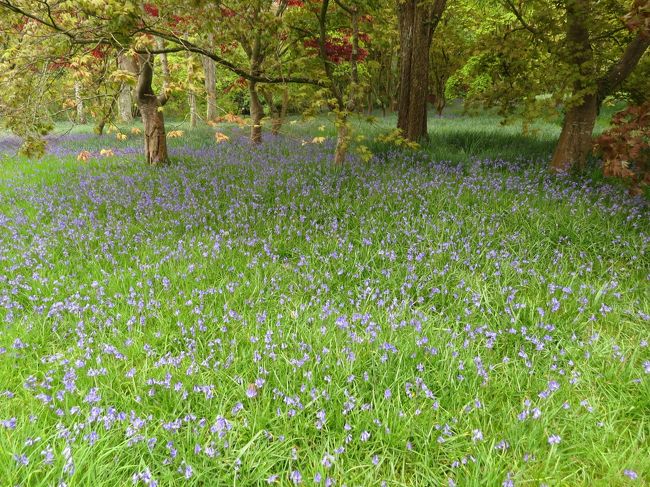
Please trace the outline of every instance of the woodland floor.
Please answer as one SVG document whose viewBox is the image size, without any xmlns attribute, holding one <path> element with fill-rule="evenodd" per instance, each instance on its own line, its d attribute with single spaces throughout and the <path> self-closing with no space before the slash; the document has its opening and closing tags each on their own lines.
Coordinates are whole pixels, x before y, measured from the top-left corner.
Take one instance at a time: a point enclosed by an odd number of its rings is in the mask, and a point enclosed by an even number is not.
<svg viewBox="0 0 650 487">
<path fill-rule="evenodd" d="M 480 129 L 466 130 L 468 122 L 451 117 L 440 122 L 430 147 L 424 152 L 388 151 L 370 143 L 375 159 L 335 168 L 330 163 L 333 142 L 302 144 L 320 133 L 320 123 L 288 125 L 293 132 L 253 148 L 239 131 L 229 128 L 230 141 L 217 144 L 207 128 L 170 140 L 173 165 L 150 169 L 141 162 L 139 137 L 96 136 L 80 131 L 51 138 L 48 155 L 35 162 L 10 155 L 16 142 L 4 136 L 0 144 L 0 262 L 0 469 L 3 485 L 113 486 L 118 485 L 313 485 L 360 486 L 641 485 L 650 482 L 650 322 L 649 276 L 650 210 L 644 199 L 630 199 L 621 188 L 581 177 L 553 178 L 544 171 L 555 129 L 524 137 L 489 118 L 474 122 Z M 87 163 L 76 160 L 81 149 L 92 152 Z M 99 157 L 99 149 L 113 149 L 115 156 Z"/>
</svg>

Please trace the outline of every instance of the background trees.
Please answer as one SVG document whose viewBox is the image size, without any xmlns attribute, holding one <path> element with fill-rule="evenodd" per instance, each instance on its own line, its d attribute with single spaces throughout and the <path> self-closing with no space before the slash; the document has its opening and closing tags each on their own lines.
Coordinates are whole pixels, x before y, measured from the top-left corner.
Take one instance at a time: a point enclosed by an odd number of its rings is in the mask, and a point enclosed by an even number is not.
<svg viewBox="0 0 650 487">
<path fill-rule="evenodd" d="M 373 0 L 268 0 L 216 2 L 56 1 L 0 0 L 2 57 L 0 107 L 3 124 L 24 139 L 24 151 L 37 154 L 43 147 L 42 137 L 60 118 L 92 118 L 99 132 L 114 120 L 129 122 L 136 111 L 143 118 L 146 161 L 166 162 L 167 154 L 150 152 L 164 149 L 163 110 L 177 119 L 188 117 L 195 126 L 201 111 L 209 123 L 218 119 L 218 99 L 226 112 L 250 116 L 251 141 L 262 141 L 262 128 L 269 118 L 277 134 L 287 110 L 302 114 L 331 113 L 337 130 L 336 162 L 342 163 L 351 141 L 350 116 L 379 107 L 384 115 L 397 109 L 397 126 L 405 138 L 415 141 L 426 139 L 429 101 L 441 115 L 449 96 L 462 98 L 466 107 L 496 108 L 507 120 L 517 116 L 529 123 L 541 117 L 562 117 L 562 132 L 550 164 L 557 172 L 584 167 L 591 152 L 594 120 L 605 98 L 612 95 L 640 105 L 647 98 L 648 46 L 650 39 L 648 2 L 624 0 L 601 2 L 582 0 L 517 2 L 510 0 L 488 3 L 471 0 L 398 0 L 393 3 Z M 160 61 L 166 55 L 171 68 L 166 76 Z"/>
<path fill-rule="evenodd" d="M 532 119 L 561 111 L 564 116 L 561 135 L 551 161 L 551 167 L 558 172 L 585 166 L 592 145 L 591 139 L 597 112 L 606 97 L 615 94 L 639 62 L 650 42 L 650 32 L 648 28 L 648 8 L 645 2 L 634 1 L 591 2 L 587 0 L 569 0 L 560 3 L 540 0 L 522 3 L 509 0 L 502 0 L 497 7 L 483 8 L 487 21 L 481 29 L 474 52 L 466 64 L 465 79 L 470 88 L 469 97 L 485 106 L 497 106 L 505 116 L 520 113 Z"/>
</svg>

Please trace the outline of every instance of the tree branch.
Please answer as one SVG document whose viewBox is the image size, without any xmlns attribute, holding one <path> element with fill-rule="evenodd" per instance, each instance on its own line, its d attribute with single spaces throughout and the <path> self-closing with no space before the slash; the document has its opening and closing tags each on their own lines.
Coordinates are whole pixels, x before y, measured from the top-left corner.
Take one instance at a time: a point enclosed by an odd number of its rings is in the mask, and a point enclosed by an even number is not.
<svg viewBox="0 0 650 487">
<path fill-rule="evenodd" d="M 537 29 L 532 26 L 524 19 L 522 14 L 517 8 L 512 0 L 504 0 L 504 2 L 507 6 L 509 10 L 513 13 L 521 25 L 527 30 L 536 36 L 542 37 L 542 33 Z"/>
<path fill-rule="evenodd" d="M 191 42 L 169 33 L 158 31 L 147 27 L 144 32 L 160 37 L 179 46 L 178 48 L 171 48 L 159 50 L 139 51 L 140 55 L 145 52 L 155 53 L 188 51 L 200 54 L 213 60 L 217 63 L 245 79 L 256 82 L 274 84 L 288 83 L 307 84 L 323 87 L 324 85 L 322 81 L 308 78 L 298 77 L 271 77 L 263 75 L 255 76 L 250 74 L 250 72 L 219 56 L 213 52 L 203 48 Z"/>
<path fill-rule="evenodd" d="M 50 5 L 46 2 L 41 2 L 45 4 L 48 11 L 48 15 L 51 21 L 39 17 L 26 11 L 22 8 L 15 5 L 9 0 L 0 0 L 0 8 L 3 7 L 13 12 L 33 20 L 58 32 L 64 35 L 70 39 L 76 44 L 86 44 L 105 43 L 106 39 L 79 39 L 74 34 L 69 31 L 64 29 L 53 21 L 50 11 Z"/>
<path fill-rule="evenodd" d="M 627 46 L 619 61 L 609 69 L 607 73 L 598 80 L 598 90 L 597 95 L 599 100 L 602 100 L 620 86 L 631 73 L 636 66 L 647 49 L 650 45 L 650 36 L 639 33 Z"/>
</svg>

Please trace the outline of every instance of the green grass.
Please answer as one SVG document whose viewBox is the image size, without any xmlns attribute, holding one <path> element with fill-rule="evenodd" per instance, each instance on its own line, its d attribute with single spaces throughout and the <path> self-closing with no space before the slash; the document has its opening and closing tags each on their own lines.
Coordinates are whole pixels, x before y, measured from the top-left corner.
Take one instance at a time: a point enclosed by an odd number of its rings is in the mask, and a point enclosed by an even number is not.
<svg viewBox="0 0 650 487">
<path fill-rule="evenodd" d="M 378 152 L 375 162 L 332 168 L 330 145 L 301 144 L 324 120 L 289 125 L 286 137 L 253 149 L 229 129 L 233 141 L 216 146 L 207 127 L 169 141 L 177 156 L 170 167 L 148 168 L 131 155 L 77 162 L 77 151 L 140 146 L 135 136 L 122 143 L 111 136 L 64 142 L 71 155 L 32 161 L 6 156 L 0 164 L 0 420 L 17 422 L 0 424 L 0 469 L 3 485 L 130 486 L 133 475 L 149 469 L 160 485 L 263 485 L 274 474 L 278 485 L 292 485 L 290 473 L 298 470 L 307 486 L 318 473 L 341 485 L 436 486 L 453 480 L 460 486 L 499 486 L 510 477 L 518 485 L 642 485 L 650 481 L 650 396 L 648 206 L 617 189 L 577 178 L 552 179 L 537 160 L 547 157 L 558 126 L 546 125 L 537 135 L 524 137 L 486 117 L 432 120 L 432 142 L 422 153 Z M 389 120 L 360 129 L 369 138 L 392 125 Z M 265 380 L 253 398 L 245 392 L 256 379 Z M 47 447 L 55 454 L 51 466 L 42 462 Z M 193 468 L 190 479 L 183 478 L 185 462 Z M 66 470 L 66 447 L 75 468 Z M 640 478 L 632 481 L 623 471 L 632 469 Z M 549 444 L 550 435 L 560 435 L 560 444 Z M 28 466 L 13 459 L 26 454 Z M 92 403 L 92 388 L 102 397 Z"/>
</svg>

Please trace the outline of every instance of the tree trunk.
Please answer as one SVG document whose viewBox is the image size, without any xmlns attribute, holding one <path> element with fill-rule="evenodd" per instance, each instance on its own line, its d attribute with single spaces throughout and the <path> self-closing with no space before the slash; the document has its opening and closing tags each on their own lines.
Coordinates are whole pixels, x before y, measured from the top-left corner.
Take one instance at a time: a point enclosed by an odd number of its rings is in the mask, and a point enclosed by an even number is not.
<svg viewBox="0 0 650 487">
<path fill-rule="evenodd" d="M 163 113 L 159 108 L 160 106 L 155 97 L 151 97 L 139 102 L 144 128 L 144 149 L 146 162 L 151 165 L 157 165 L 164 164 L 169 162 L 166 142 L 166 136 Z"/>
<path fill-rule="evenodd" d="M 264 98 L 269 107 L 269 110 L 272 121 L 272 134 L 277 137 L 283 125 L 288 107 L 288 91 L 286 87 L 284 87 L 281 96 L 282 96 L 281 103 L 279 107 L 276 104 L 273 98 L 273 93 L 268 90 L 264 90 L 263 93 Z"/>
<path fill-rule="evenodd" d="M 396 112 L 398 108 L 399 86 L 400 59 L 398 55 L 391 55 L 390 68 L 386 70 L 388 92 L 389 96 L 386 108 L 390 113 Z M 386 110 L 384 110 L 384 117 L 386 114 Z"/>
<path fill-rule="evenodd" d="M 371 116 L 374 110 L 373 97 L 372 91 L 367 94 L 367 116 Z"/>
<path fill-rule="evenodd" d="M 288 108 L 289 98 L 288 89 L 284 86 L 281 97 L 282 96 L 280 108 L 279 112 L 273 120 L 272 127 L 272 135 L 278 135 L 284 123 L 286 116 Z"/>
<path fill-rule="evenodd" d="M 132 104 L 131 89 L 127 84 L 123 84 L 121 88 L 119 97 L 118 102 L 120 118 L 123 122 L 129 123 L 133 121 L 133 116 L 131 108 Z"/>
<path fill-rule="evenodd" d="M 186 54 L 187 60 L 187 78 L 186 78 L 188 94 L 188 100 L 190 120 L 190 128 L 193 129 L 197 127 L 198 121 L 197 105 L 196 86 L 194 82 L 197 76 L 195 59 L 192 53 L 188 51 Z"/>
<path fill-rule="evenodd" d="M 568 60 L 576 69 L 576 76 L 573 85 L 573 91 L 576 99 L 566 112 L 560 137 L 552 158 L 550 166 L 552 171 L 559 172 L 565 172 L 575 167 L 580 169 L 585 166 L 592 147 L 591 135 L 599 108 L 599 102 L 597 97 L 593 71 L 593 53 L 588 26 L 591 0 L 566 0 L 566 39 L 569 56 Z"/>
<path fill-rule="evenodd" d="M 621 85 L 633 70 L 650 44 L 650 34 L 641 27 L 635 38 L 628 43 L 620 59 L 600 78 L 596 78 L 593 66 L 593 50 L 590 40 L 589 24 L 591 8 L 591 0 L 567 0 L 566 7 L 567 28 L 566 33 L 567 46 L 570 50 L 569 61 L 576 67 L 577 75 L 573 88 L 578 103 L 569 108 L 566 112 L 561 134 L 550 164 L 551 172 L 566 172 L 574 168 L 584 168 L 592 149 L 592 134 L 596 119 L 603 99 Z"/>
<path fill-rule="evenodd" d="M 347 115 L 342 113 L 337 116 L 336 126 L 337 128 L 337 144 L 336 144 L 334 161 L 335 165 L 341 165 L 345 163 L 350 141 L 350 128 L 348 124 Z"/>
<path fill-rule="evenodd" d="M 261 122 L 264 115 L 263 109 L 257 88 L 257 82 L 249 80 L 248 84 L 249 88 L 250 101 L 251 129 L 251 143 L 258 144 L 262 142 L 262 129 Z M 261 66 L 264 56 L 262 50 L 261 32 L 257 32 L 251 44 L 241 43 L 248 56 L 250 65 L 250 74 L 256 77 L 260 75 Z"/>
<path fill-rule="evenodd" d="M 98 121 L 94 129 L 94 134 L 101 136 L 107 123 L 111 120 L 112 116 L 117 100 L 119 93 L 117 93 L 111 97 L 111 100 L 106 110 L 102 113 L 101 113 Z"/>
<path fill-rule="evenodd" d="M 76 119 L 77 123 L 82 124 L 86 124 L 86 119 L 83 100 L 81 93 L 81 84 L 78 80 L 74 84 L 74 89 L 76 108 L 77 115 Z"/>
<path fill-rule="evenodd" d="M 271 118 L 272 124 L 272 131 L 273 135 L 277 135 L 276 126 L 279 122 L 280 115 L 279 110 L 274 101 L 273 97 L 273 93 L 268 90 L 264 90 L 261 92 L 269 108 L 269 113 Z"/>
<path fill-rule="evenodd" d="M 262 143 L 262 129 L 261 122 L 264 114 L 262 105 L 260 101 L 259 94 L 257 90 L 257 83 L 253 81 L 249 81 L 250 106 L 251 124 L 252 122 L 251 131 L 251 141 L 256 144 Z"/>
<path fill-rule="evenodd" d="M 190 111 L 190 127 L 193 129 L 197 127 L 197 109 L 196 96 L 194 92 L 190 92 L 188 95 L 188 100 Z"/>
<path fill-rule="evenodd" d="M 560 137 L 551 161 L 551 169 L 555 172 L 566 172 L 574 168 L 584 168 L 592 149 L 592 134 L 598 111 L 598 104 L 596 95 L 586 95 L 580 105 L 570 108 L 566 113 Z"/>
<path fill-rule="evenodd" d="M 160 54 L 162 77 L 162 95 L 168 99 L 170 87 L 170 72 L 167 55 L 166 53 Z M 160 50 L 164 50 L 165 46 L 165 42 L 162 38 L 156 37 L 156 47 Z"/>
<path fill-rule="evenodd" d="M 121 121 L 129 123 L 133 121 L 133 115 L 132 108 L 133 104 L 131 87 L 128 83 L 123 83 L 120 89 L 120 94 L 118 100 L 118 109 Z M 127 71 L 137 76 L 138 70 L 136 63 L 132 56 L 128 56 L 123 52 L 118 55 L 118 65 L 120 70 Z"/>
<path fill-rule="evenodd" d="M 401 61 L 398 108 L 398 122 L 397 127 L 401 130 L 404 137 L 413 141 L 419 141 L 428 137 L 427 128 L 427 105 L 429 66 L 429 51 L 434 31 L 446 5 L 446 0 L 437 0 L 432 4 L 427 4 L 418 0 L 406 0 L 399 3 L 398 10 L 400 38 L 400 57 Z"/>
<path fill-rule="evenodd" d="M 104 130 L 106 122 L 106 119 L 102 117 L 95 126 L 93 130 L 96 135 L 101 136 L 103 135 Z"/>
<path fill-rule="evenodd" d="M 138 107 L 141 113 L 144 126 L 144 149 L 146 162 L 151 165 L 159 165 L 169 162 L 166 141 L 166 135 L 162 108 L 167 101 L 167 92 L 164 91 L 160 96 L 156 96 L 153 92 L 152 86 L 153 74 L 153 54 L 140 55 L 140 72 L 136 91 Z"/>
<path fill-rule="evenodd" d="M 436 97 L 436 102 L 435 106 L 438 117 L 442 117 L 443 111 L 446 105 L 446 99 L 444 93 L 440 96 Z"/>
<path fill-rule="evenodd" d="M 438 116 L 438 117 L 442 117 L 442 114 L 446 105 L 446 98 L 443 90 L 437 90 L 436 88 L 436 93 L 431 93 L 429 99 L 429 100 L 434 107 Z"/>
<path fill-rule="evenodd" d="M 202 59 L 204 70 L 205 85 L 207 106 L 206 119 L 208 121 L 213 121 L 218 117 L 216 99 L 216 66 L 215 61 L 210 58 L 204 56 Z M 208 37 L 210 47 L 213 48 L 214 37 L 211 33 Z"/>
</svg>

